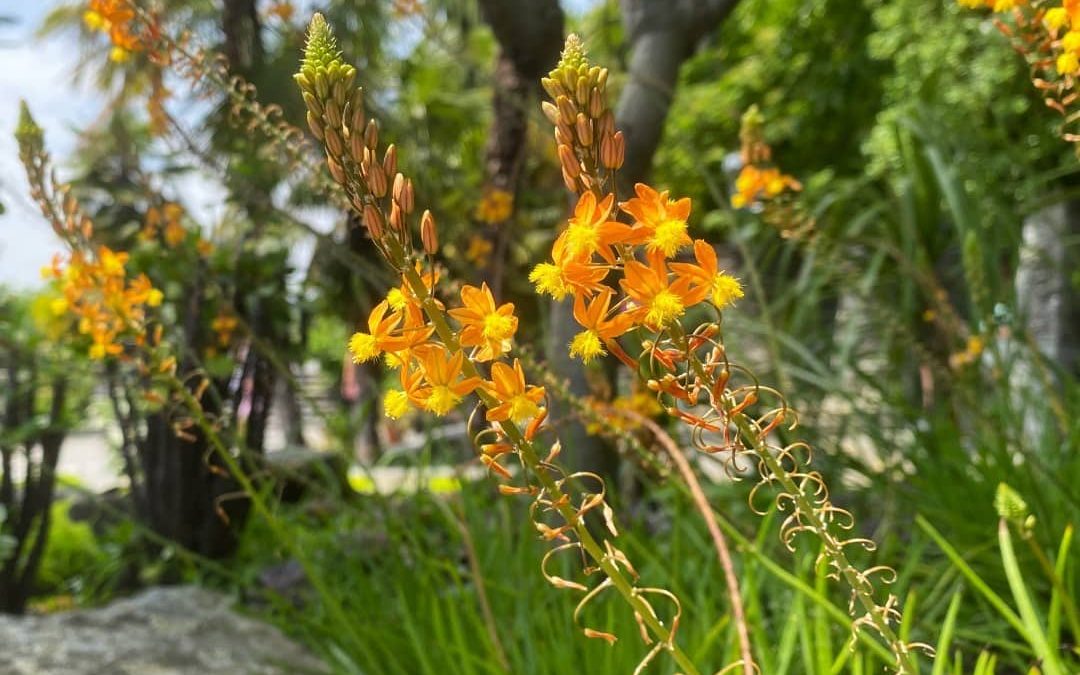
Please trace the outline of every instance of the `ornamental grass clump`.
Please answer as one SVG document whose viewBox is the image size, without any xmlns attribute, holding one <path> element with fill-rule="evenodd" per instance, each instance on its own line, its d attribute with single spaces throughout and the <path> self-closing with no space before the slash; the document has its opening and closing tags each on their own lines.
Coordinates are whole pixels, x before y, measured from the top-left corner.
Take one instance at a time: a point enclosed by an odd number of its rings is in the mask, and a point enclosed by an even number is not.
<svg viewBox="0 0 1080 675">
<path fill-rule="evenodd" d="M 665 589 L 640 585 L 634 566 L 616 543 L 617 532 L 602 478 L 587 471 L 568 473 L 557 464 L 561 447 L 546 423 L 546 389 L 529 382 L 519 360 L 508 357 L 519 324 L 512 303 L 499 303 L 486 285 L 462 287 L 459 298 L 439 299 L 438 230 L 434 216 L 428 210 L 417 216 L 413 182 L 399 170 L 395 145 L 381 147 L 377 122 L 365 116 L 362 89 L 353 86 L 357 70 L 343 61 L 334 36 L 322 15 L 313 16 L 300 72 L 295 77 L 307 107 L 307 121 L 312 133 L 323 143 L 329 173 L 347 196 L 385 262 L 401 280 L 371 312 L 366 330 L 355 333 L 347 345 L 357 363 L 381 358 L 398 373 L 400 387 L 386 394 L 386 413 L 399 417 L 412 407 L 441 416 L 461 406 L 471 394 L 481 401 L 483 428 L 476 437 L 482 463 L 501 479 L 500 492 L 532 498 L 530 513 L 540 537 L 555 544 L 543 557 L 540 570 L 554 587 L 583 593 L 573 617 L 580 626 L 586 605 L 611 588 L 627 603 L 649 648 L 638 667 L 638 671 L 667 651 L 684 674 L 700 672 L 675 640 L 683 607 L 676 596 Z M 580 208 L 582 237 L 570 245 L 576 256 L 607 246 L 588 231 L 606 218 L 612 204 L 592 202 Z M 571 556 L 582 565 L 582 580 L 564 578 L 552 570 L 554 558 Z M 584 636 L 615 642 L 617 635 L 582 625 Z M 622 152 L 613 137 L 604 136 L 608 163 Z M 588 513 L 600 514 L 603 528 L 589 529 L 585 521 Z M 600 581 L 587 586 L 590 577 Z"/>
</svg>

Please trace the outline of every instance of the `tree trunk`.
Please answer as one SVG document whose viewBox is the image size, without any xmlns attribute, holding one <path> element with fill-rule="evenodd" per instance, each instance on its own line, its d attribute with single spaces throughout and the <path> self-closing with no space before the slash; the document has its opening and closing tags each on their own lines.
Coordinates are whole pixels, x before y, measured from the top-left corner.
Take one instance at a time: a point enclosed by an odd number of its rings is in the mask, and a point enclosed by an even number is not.
<svg viewBox="0 0 1080 675">
<path fill-rule="evenodd" d="M 1023 225 L 1023 240 L 1016 280 L 1017 301 L 1026 326 L 1040 351 L 1068 373 L 1080 374 L 1080 293 L 1077 289 L 1077 280 L 1072 278 L 1077 257 L 1076 242 L 1080 240 L 1080 201 L 1073 200 L 1050 206 L 1028 217 Z"/>
</svg>

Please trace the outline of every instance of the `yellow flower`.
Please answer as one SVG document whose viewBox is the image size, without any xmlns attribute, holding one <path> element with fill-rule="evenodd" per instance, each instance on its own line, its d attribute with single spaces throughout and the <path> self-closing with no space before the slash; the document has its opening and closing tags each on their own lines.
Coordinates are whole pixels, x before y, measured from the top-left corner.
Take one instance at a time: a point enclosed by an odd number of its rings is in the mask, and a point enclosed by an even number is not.
<svg viewBox="0 0 1080 675">
<path fill-rule="evenodd" d="M 578 333 L 572 340 L 569 346 L 569 352 L 570 356 L 579 358 L 586 364 L 593 360 L 593 359 L 606 353 L 597 331 L 589 329 Z"/>
<path fill-rule="evenodd" d="M 994 0 L 993 7 L 993 12 L 1004 12 L 1009 11 L 1025 3 L 1025 0 Z"/>
<path fill-rule="evenodd" d="M 1073 30 L 1063 35 L 1061 42 L 1062 49 L 1067 52 L 1076 52 L 1080 51 L 1080 31 Z"/>
<path fill-rule="evenodd" d="M 404 415 L 409 409 L 409 398 L 405 391 L 395 389 L 387 392 L 384 397 L 383 404 L 385 416 L 394 419 L 398 419 Z"/>
<path fill-rule="evenodd" d="M 1059 74 L 1064 75 L 1074 75 L 1080 68 L 1080 59 L 1075 52 L 1065 52 L 1058 57 L 1056 63 L 1056 69 Z"/>
<path fill-rule="evenodd" d="M 1067 10 L 1063 7 L 1056 7 L 1048 10 L 1044 17 L 1044 22 L 1046 26 L 1052 30 L 1057 30 L 1069 24 L 1069 15 Z"/>
<path fill-rule="evenodd" d="M 734 304 L 735 301 L 744 297 L 744 292 L 740 283 L 736 278 L 728 274 L 720 272 L 713 277 L 711 288 L 711 293 L 710 297 L 713 304 L 719 309 L 723 309 L 728 306 Z"/>
<path fill-rule="evenodd" d="M 109 57 L 110 61 L 117 63 L 125 63 L 130 57 L 130 52 L 122 47 L 115 46 L 110 50 Z"/>
</svg>

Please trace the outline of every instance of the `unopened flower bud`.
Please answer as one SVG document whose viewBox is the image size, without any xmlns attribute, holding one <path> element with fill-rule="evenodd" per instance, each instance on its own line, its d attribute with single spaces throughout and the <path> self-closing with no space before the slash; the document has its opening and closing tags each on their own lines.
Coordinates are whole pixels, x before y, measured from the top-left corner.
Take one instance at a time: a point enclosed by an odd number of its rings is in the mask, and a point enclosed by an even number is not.
<svg viewBox="0 0 1080 675">
<path fill-rule="evenodd" d="M 436 225 L 434 218 L 429 210 L 425 210 L 422 215 L 421 220 L 421 239 L 425 252 L 429 255 L 434 255 L 438 249 L 438 241 Z"/>
<path fill-rule="evenodd" d="M 306 107 L 316 115 L 321 115 L 323 112 L 323 106 L 313 94 L 305 90 L 302 94 Z"/>
<path fill-rule="evenodd" d="M 570 176 L 570 178 L 576 178 L 580 173 L 580 165 L 572 149 L 568 145 L 560 144 L 557 149 L 561 165 L 564 173 Z"/>
<path fill-rule="evenodd" d="M 363 88 L 356 88 L 353 92 L 349 105 L 349 113 L 351 118 L 350 123 L 350 128 L 358 132 L 364 125 L 364 115 L 363 92 Z"/>
<path fill-rule="evenodd" d="M 336 182 L 343 185 L 346 183 L 346 176 L 343 168 L 331 155 L 328 150 L 327 155 L 327 162 L 330 173 Z"/>
<path fill-rule="evenodd" d="M 364 139 L 365 145 L 373 151 L 377 148 L 378 142 L 378 132 L 377 125 L 374 119 L 370 119 L 368 122 L 364 132 Z"/>
<path fill-rule="evenodd" d="M 322 124 L 318 117 L 310 110 L 309 110 L 306 117 L 309 128 L 314 136 L 321 142 L 325 137 Z"/>
<path fill-rule="evenodd" d="M 339 104 L 333 99 L 326 100 L 325 109 L 325 117 L 330 126 L 336 128 L 340 128 L 342 123 L 341 108 Z"/>
<path fill-rule="evenodd" d="M 373 163 L 368 166 L 366 178 L 369 189 L 376 198 L 381 198 L 386 195 L 388 188 L 388 180 L 382 166 L 377 163 Z"/>
<path fill-rule="evenodd" d="M 559 117 L 559 110 L 554 104 L 549 101 L 543 101 L 541 104 L 542 111 L 547 119 L 553 124 L 557 124 Z"/>
<path fill-rule="evenodd" d="M 599 89 L 594 88 L 590 94 L 588 109 L 589 115 L 594 119 L 600 118 L 604 111 L 604 98 Z"/>
<path fill-rule="evenodd" d="M 613 113 L 609 110 L 605 110 L 600 117 L 597 124 L 597 132 L 600 136 L 609 135 L 613 135 L 615 130 L 615 122 Z"/>
<path fill-rule="evenodd" d="M 333 127 L 325 128 L 325 143 L 327 148 L 335 158 L 342 157 L 344 153 L 344 142 L 338 129 Z"/>
<path fill-rule="evenodd" d="M 586 76 L 580 76 L 576 82 L 575 95 L 578 104 L 584 106 L 588 104 L 590 91 L 591 91 L 590 82 Z"/>
<path fill-rule="evenodd" d="M 568 175 L 565 169 L 562 171 L 562 175 L 565 185 L 570 192 L 577 192 L 579 187 L 576 179 L 572 176 Z"/>
<path fill-rule="evenodd" d="M 362 135 L 354 131 L 350 131 L 349 141 L 351 158 L 359 165 L 362 161 L 364 156 L 364 152 L 368 149 L 363 144 L 363 139 Z"/>
<path fill-rule="evenodd" d="M 613 135 L 604 136 L 601 140 L 600 149 L 600 159 L 601 163 L 605 168 L 612 169 L 617 169 L 621 167 L 624 161 L 625 149 L 625 144 L 623 135 L 620 130 Z"/>
<path fill-rule="evenodd" d="M 560 94 L 557 82 L 553 79 L 549 77 L 541 78 L 541 85 L 550 97 L 554 99 Z"/>
<path fill-rule="evenodd" d="M 593 141 L 593 131 L 591 121 L 582 113 L 578 113 L 576 120 L 576 134 L 582 146 L 591 146 Z"/>
<path fill-rule="evenodd" d="M 390 144 L 385 151 L 382 164 L 385 176 L 394 176 L 397 172 L 397 152 L 395 144 Z"/>
<path fill-rule="evenodd" d="M 364 224 L 373 240 L 381 240 L 385 231 L 383 216 L 378 208 L 371 204 L 364 204 L 363 217 Z"/>
<path fill-rule="evenodd" d="M 405 224 L 404 215 L 397 201 L 392 201 L 390 217 L 390 225 L 393 230 L 401 232 L 405 230 Z"/>
<path fill-rule="evenodd" d="M 559 114 L 560 122 L 567 124 L 569 124 L 576 118 L 576 112 L 573 104 L 567 96 L 561 95 L 556 98 L 556 104 Z"/>
</svg>

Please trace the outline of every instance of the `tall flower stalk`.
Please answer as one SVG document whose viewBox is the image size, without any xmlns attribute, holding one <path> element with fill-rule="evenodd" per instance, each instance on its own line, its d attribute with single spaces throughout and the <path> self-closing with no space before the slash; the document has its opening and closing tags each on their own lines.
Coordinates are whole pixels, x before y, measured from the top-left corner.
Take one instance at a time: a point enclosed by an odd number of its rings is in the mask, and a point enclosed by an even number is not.
<svg viewBox="0 0 1080 675">
<path fill-rule="evenodd" d="M 542 83 L 553 100 L 542 104 L 545 115 L 551 120 L 565 185 L 580 196 L 577 207 L 553 245 L 551 260 L 538 265 L 530 276 L 538 291 L 559 300 L 571 296 L 582 331 L 569 343 L 570 354 L 586 361 L 610 352 L 641 376 L 665 410 L 688 427 L 694 447 L 708 454 L 726 453 L 728 470 L 734 478 L 756 466 L 760 479 L 749 495 L 752 508 L 764 514 L 770 500 L 785 516 L 779 536 L 792 552 L 801 533 L 816 539 L 833 578 L 844 581 L 851 590 L 852 634 L 866 627 L 877 633 L 894 656 L 897 673 L 917 673 L 910 645 L 899 638 L 893 627 L 902 618 L 894 595 L 878 603 L 876 581 L 890 582 L 895 575 L 889 567 L 860 568 L 849 559 L 851 549 L 874 550 L 874 542 L 851 534 L 855 518 L 831 502 L 824 477 L 809 468 L 811 449 L 805 442 L 783 440 L 798 421 L 781 392 L 760 383 L 750 370 L 730 360 L 723 342 L 722 313 L 744 295 L 739 281 L 719 268 L 716 250 L 707 242 L 690 238 L 687 222 L 692 204 L 639 182 L 628 200 L 618 202 L 616 174 L 622 163 L 623 141 L 604 100 L 607 71 L 589 64 L 580 41 L 571 35 L 559 64 Z M 777 192 L 797 185 L 777 172 L 744 198 L 756 198 L 762 190 Z M 620 336 L 636 332 L 641 349 L 630 350 L 619 343 Z"/>
<path fill-rule="evenodd" d="M 590 472 L 566 473 L 557 463 L 561 447 L 546 425 L 545 388 L 527 383 L 519 360 L 507 358 L 518 326 L 512 303 L 499 304 L 486 286 L 465 286 L 451 307 L 438 298 L 439 271 L 433 258 L 439 249 L 437 222 L 428 210 L 417 216 L 412 181 L 399 171 L 396 146 L 380 147 L 377 122 L 365 116 L 362 90 L 354 86 L 356 70 L 343 61 L 331 29 L 318 13 L 311 20 L 303 61 L 296 79 L 305 101 L 310 131 L 324 146 L 329 173 L 346 195 L 379 252 L 401 280 L 372 311 L 366 329 L 352 336 L 348 345 L 357 363 L 382 357 L 397 372 L 401 387 L 386 394 L 386 413 L 395 418 L 413 407 L 441 416 L 460 406 L 470 394 L 478 397 L 486 426 L 477 436 L 481 461 L 501 480 L 500 492 L 532 498 L 531 515 L 540 537 L 555 544 L 542 559 L 541 572 L 552 585 L 584 594 L 573 615 L 577 623 L 589 603 L 611 588 L 629 607 L 649 648 L 635 672 L 640 672 L 661 653 L 668 652 L 683 673 L 694 675 L 700 672 L 675 640 L 682 610 L 678 598 L 665 589 L 638 585 L 638 575 L 627 556 L 615 544 L 617 533 L 602 478 Z M 600 579 L 592 585 L 557 575 L 549 566 L 553 559 L 568 554 L 581 562 L 583 575 Z M 617 635 L 583 626 L 584 635 L 615 642 Z M 605 529 L 593 531 L 585 524 L 587 513 L 600 514 Z M 662 615 L 653 604 L 658 600 L 670 602 L 672 609 Z M 508 467 L 511 460 L 520 466 L 519 478 Z M 604 206 L 593 204 L 593 216 Z"/>
</svg>

